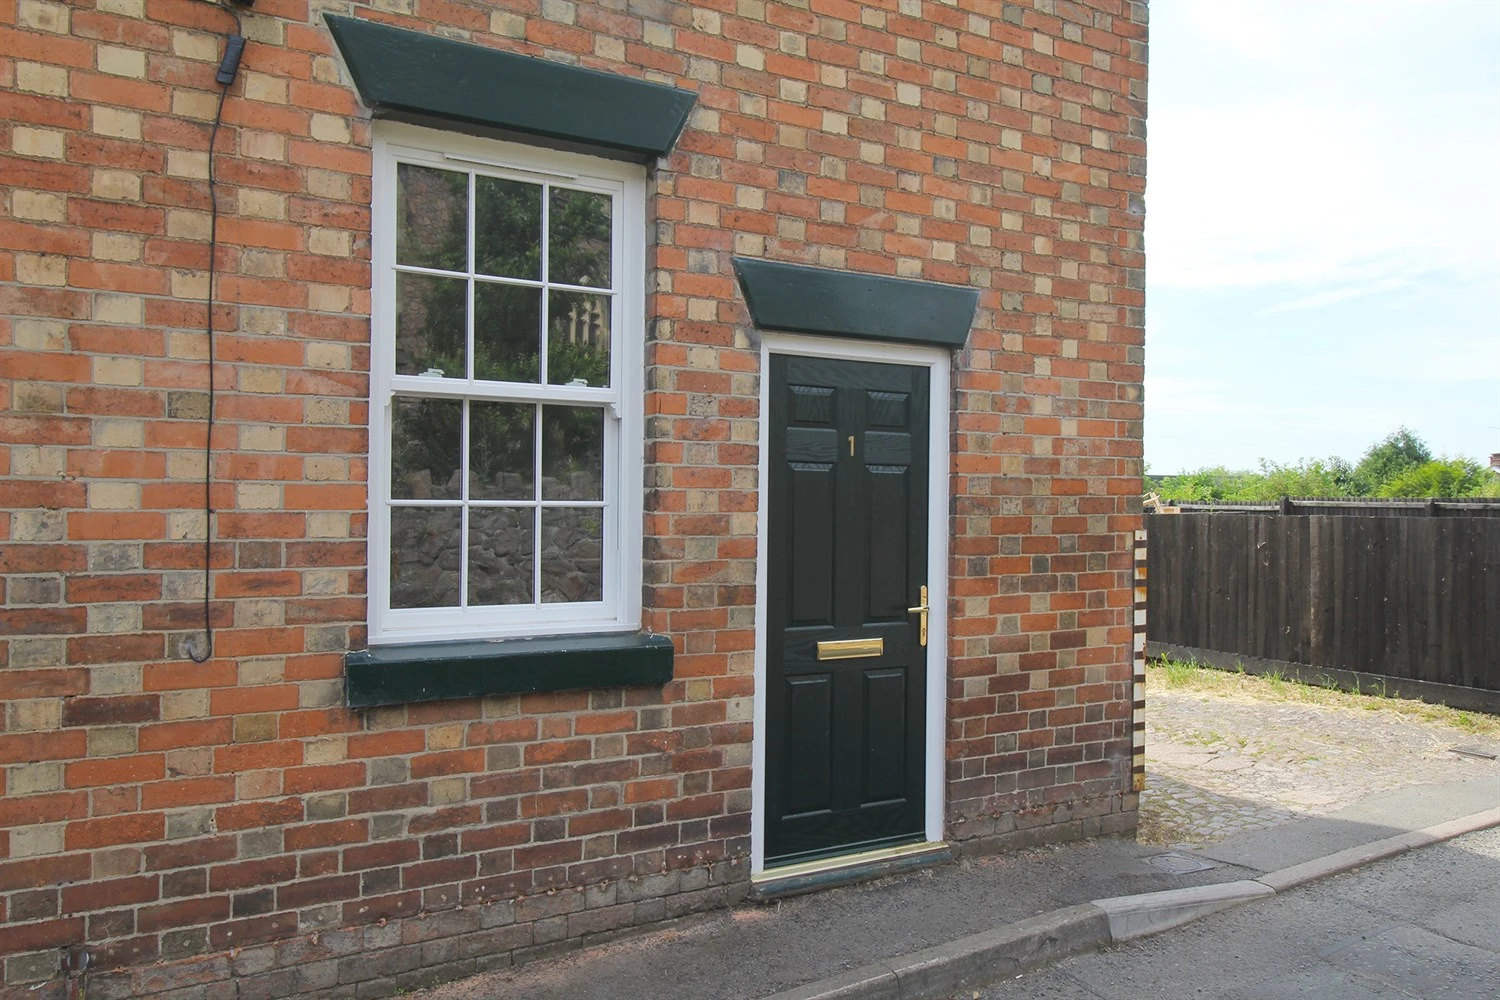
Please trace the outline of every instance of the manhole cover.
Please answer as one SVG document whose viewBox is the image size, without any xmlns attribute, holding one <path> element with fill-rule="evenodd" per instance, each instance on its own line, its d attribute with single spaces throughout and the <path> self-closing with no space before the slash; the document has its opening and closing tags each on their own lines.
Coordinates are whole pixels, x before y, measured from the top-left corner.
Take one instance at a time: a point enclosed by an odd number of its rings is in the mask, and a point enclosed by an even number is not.
<svg viewBox="0 0 1500 1000">
<path fill-rule="evenodd" d="M 1147 864 L 1165 872 L 1179 875 L 1208 870 L 1219 866 L 1218 863 L 1177 853 L 1169 853 L 1145 859 Z"/>
</svg>

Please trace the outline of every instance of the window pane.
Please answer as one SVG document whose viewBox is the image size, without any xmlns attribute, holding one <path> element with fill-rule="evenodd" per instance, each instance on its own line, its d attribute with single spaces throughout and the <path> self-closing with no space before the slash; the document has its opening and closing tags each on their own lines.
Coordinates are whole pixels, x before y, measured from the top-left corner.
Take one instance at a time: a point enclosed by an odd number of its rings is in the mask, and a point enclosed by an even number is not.
<svg viewBox="0 0 1500 1000">
<path fill-rule="evenodd" d="M 549 209 L 548 280 L 552 282 L 600 287 L 611 287 L 611 199 L 608 195 L 555 188 L 551 189 Z"/>
<path fill-rule="evenodd" d="M 602 596 L 603 511 L 598 508 L 543 508 L 541 512 L 541 589 L 543 603 L 601 601 Z"/>
<path fill-rule="evenodd" d="M 552 291 L 549 295 L 548 338 L 548 381 L 552 384 L 579 384 L 600 387 L 609 385 L 611 320 L 611 297 L 585 293 Z"/>
<path fill-rule="evenodd" d="M 398 164 L 396 261 L 401 264 L 457 271 L 467 271 L 468 174 L 404 164 Z"/>
<path fill-rule="evenodd" d="M 470 498 L 485 500 L 535 500 L 535 405 L 528 403 L 494 403 L 477 401 L 470 403 Z"/>
<path fill-rule="evenodd" d="M 542 407 L 542 499 L 547 500 L 603 500 L 603 431 L 604 411 L 599 407 L 549 406 Z"/>
<path fill-rule="evenodd" d="M 476 281 L 475 293 L 475 379 L 536 383 L 539 379 L 541 289 Z"/>
<path fill-rule="evenodd" d="M 541 279 L 541 186 L 486 176 L 475 176 L 476 211 L 475 224 L 476 272 L 490 275 L 537 280 Z"/>
<path fill-rule="evenodd" d="M 496 508 L 477 507 L 470 511 L 468 602 L 470 606 L 482 605 L 533 604 L 535 508 Z"/>
<path fill-rule="evenodd" d="M 392 608 L 456 607 L 459 603 L 461 509 L 457 507 L 436 508 L 396 507 L 391 509 L 391 580 L 390 595 Z"/>
<path fill-rule="evenodd" d="M 460 499 L 460 426 L 462 418 L 462 402 L 453 400 L 396 398 L 392 406 L 391 493 L 392 499 Z"/>
<path fill-rule="evenodd" d="M 466 304 L 468 282 L 464 279 L 435 277 L 402 272 L 397 274 L 397 314 L 396 318 L 395 369 L 397 374 L 414 375 L 429 374 L 441 377 L 465 378 Z"/>
</svg>

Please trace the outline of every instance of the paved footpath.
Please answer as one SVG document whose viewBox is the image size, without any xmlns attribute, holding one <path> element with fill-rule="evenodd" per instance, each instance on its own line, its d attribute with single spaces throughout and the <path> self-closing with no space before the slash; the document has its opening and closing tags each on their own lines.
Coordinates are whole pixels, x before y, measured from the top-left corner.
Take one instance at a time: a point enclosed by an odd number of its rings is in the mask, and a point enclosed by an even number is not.
<svg viewBox="0 0 1500 1000">
<path fill-rule="evenodd" d="M 1066 959 L 1053 967 L 959 994 L 977 1000 L 1125 1000 L 1215 997 L 1225 1000 L 1280 1000 L 1293 997 L 1329 1000 L 1477 1000 L 1500 995 L 1500 832 L 1494 828 L 1404 855 L 1205 918 L 1173 932 Z"/>
<path fill-rule="evenodd" d="M 1148 695 L 1148 792 L 1143 796 L 1141 841 L 1116 838 L 988 857 L 760 906 L 750 904 L 623 936 L 545 961 L 501 969 L 420 995 L 431 1000 L 878 1000 L 972 996 L 1010 974 L 1117 942 L 1106 954 L 1119 957 L 1187 933 L 1202 951 L 1221 947 L 1197 929 L 1207 920 L 1241 920 L 1267 908 L 1277 913 L 1310 890 L 1306 883 L 1416 846 L 1412 871 L 1449 894 L 1441 927 L 1381 902 L 1381 893 L 1404 893 L 1400 881 L 1370 881 L 1363 910 L 1351 910 L 1346 934 L 1317 952 L 1348 955 L 1348 962 L 1408 963 L 1405 982 L 1435 983 L 1448 951 L 1425 952 L 1436 934 L 1476 949 L 1490 946 L 1444 929 L 1471 919 L 1492 936 L 1500 910 L 1493 853 L 1476 869 L 1420 866 L 1459 849 L 1431 842 L 1500 822 L 1500 763 L 1454 754 L 1451 748 L 1488 742 L 1442 724 L 1376 711 L 1153 688 Z M 995 994 L 1092 998 L 1262 996 L 1224 991 L 1208 980 L 1159 989 L 1126 978 L 1114 993 L 1064 981 L 1056 994 Z M 1264 996 L 1325 996 L 1316 986 L 1333 973 L 1309 964 L 1306 990 L 1294 983 Z M 373 996 L 427 985 L 415 971 L 376 986 Z M 1455 968 L 1468 977 L 1488 959 L 1454 951 Z M 1320 920 L 1337 930 L 1342 896 L 1326 903 Z M 1376 991 L 1325 994 L 1337 998 L 1426 995 Z M 1137 937 L 1194 920 L 1199 922 L 1156 938 Z M 1500 996 L 1489 989 L 1431 996 Z M 1463 893 L 1474 893 L 1474 913 L 1464 910 Z"/>
</svg>

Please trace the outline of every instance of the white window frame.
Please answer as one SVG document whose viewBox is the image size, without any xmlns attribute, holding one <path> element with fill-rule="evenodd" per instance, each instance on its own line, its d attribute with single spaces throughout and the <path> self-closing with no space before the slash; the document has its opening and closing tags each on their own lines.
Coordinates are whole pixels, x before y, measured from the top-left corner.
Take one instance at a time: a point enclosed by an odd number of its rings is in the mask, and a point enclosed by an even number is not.
<svg viewBox="0 0 1500 1000">
<path fill-rule="evenodd" d="M 593 633 L 639 629 L 641 613 L 643 425 L 643 360 L 645 297 L 645 171 L 638 165 L 394 123 L 377 123 L 373 134 L 371 395 L 369 412 L 368 637 L 370 644 Z M 395 373 L 395 318 L 396 166 L 400 161 L 606 193 L 612 196 L 614 284 L 609 388 L 494 382 Z M 602 405 L 605 410 L 602 602 L 392 610 L 390 606 L 390 523 L 392 399 L 402 395 L 442 398 Z"/>
</svg>

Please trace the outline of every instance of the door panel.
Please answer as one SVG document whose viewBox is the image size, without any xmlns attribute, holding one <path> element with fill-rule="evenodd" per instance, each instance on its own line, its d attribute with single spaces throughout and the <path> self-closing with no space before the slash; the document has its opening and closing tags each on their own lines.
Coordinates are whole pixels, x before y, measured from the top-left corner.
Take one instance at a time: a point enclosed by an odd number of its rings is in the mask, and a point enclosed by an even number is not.
<svg viewBox="0 0 1500 1000">
<path fill-rule="evenodd" d="M 776 865 L 921 838 L 924 828 L 926 651 L 920 644 L 916 616 L 906 610 L 917 603 L 927 567 L 929 374 L 925 367 L 773 355 L 770 359 L 767 609 L 767 862 Z M 818 643 L 878 639 L 884 644 L 879 654 L 851 659 L 819 659 Z"/>
</svg>

